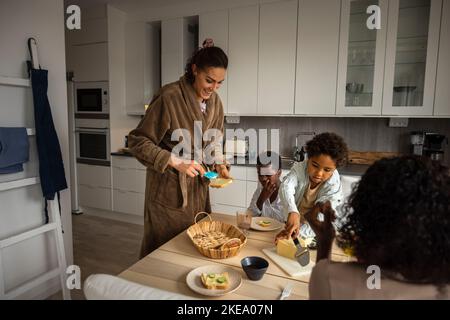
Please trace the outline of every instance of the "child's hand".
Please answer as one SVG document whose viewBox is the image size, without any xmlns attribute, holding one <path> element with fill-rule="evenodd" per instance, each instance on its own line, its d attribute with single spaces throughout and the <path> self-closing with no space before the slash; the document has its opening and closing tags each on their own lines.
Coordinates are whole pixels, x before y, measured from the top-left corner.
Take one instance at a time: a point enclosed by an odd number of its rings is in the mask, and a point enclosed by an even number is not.
<svg viewBox="0 0 450 320">
<path fill-rule="evenodd" d="M 290 213 L 289 214 L 288 219 L 285 225 L 285 228 L 279 233 L 277 235 L 275 239 L 275 244 L 280 239 L 288 239 L 292 236 L 294 238 L 298 236 L 300 227 L 300 214 L 296 212 L 292 212 Z"/>
</svg>

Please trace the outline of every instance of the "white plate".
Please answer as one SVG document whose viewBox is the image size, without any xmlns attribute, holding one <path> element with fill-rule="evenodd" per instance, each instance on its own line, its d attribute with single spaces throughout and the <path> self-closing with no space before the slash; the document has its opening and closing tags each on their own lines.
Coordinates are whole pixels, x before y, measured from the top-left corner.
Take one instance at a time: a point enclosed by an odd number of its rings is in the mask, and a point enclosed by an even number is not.
<svg viewBox="0 0 450 320">
<path fill-rule="evenodd" d="M 262 231 L 271 231 L 276 230 L 284 226 L 284 224 L 274 219 L 266 217 L 254 217 L 252 218 L 251 227 L 252 229 Z M 262 226 L 259 224 L 257 224 L 261 221 L 270 221 L 270 225 L 266 226 Z"/>
<path fill-rule="evenodd" d="M 187 285 L 194 291 L 200 294 L 208 296 L 221 296 L 235 291 L 241 286 L 242 282 L 242 278 L 240 273 L 231 268 L 225 266 L 217 265 L 206 265 L 192 270 L 187 276 L 186 279 Z M 201 273 L 222 273 L 224 272 L 228 272 L 230 281 L 230 286 L 226 289 L 208 289 L 204 287 L 201 278 Z"/>
</svg>

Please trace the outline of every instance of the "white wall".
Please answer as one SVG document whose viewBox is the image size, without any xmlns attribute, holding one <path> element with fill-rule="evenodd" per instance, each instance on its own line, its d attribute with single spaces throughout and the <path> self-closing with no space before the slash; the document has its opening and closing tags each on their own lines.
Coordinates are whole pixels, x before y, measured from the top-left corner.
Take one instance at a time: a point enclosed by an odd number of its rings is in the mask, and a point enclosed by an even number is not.
<svg viewBox="0 0 450 320">
<path fill-rule="evenodd" d="M 61 146 L 67 181 L 70 185 L 69 163 L 67 96 L 66 88 L 64 34 L 65 22 L 63 2 L 58 0 L 41 0 L 37 1 L 21 0 L 0 0 L 0 76 L 27 78 L 25 60 L 29 59 L 26 41 L 28 37 L 34 37 L 38 40 L 39 57 L 42 68 L 49 70 L 49 78 L 48 95 L 56 128 Z M 56 266 L 56 256 L 54 252 L 54 239 L 47 235 L 32 239 L 4 250 L 3 261 L 6 290 L 10 289 Z M 40 185 L 30 187 L 0 192 L 0 240 L 12 235 L 44 224 L 43 201 Z M 32 96 L 30 88 L 0 86 L 0 126 L 19 126 L 34 127 Z M 62 219 L 67 263 L 72 264 L 73 259 L 72 230 L 70 201 L 70 190 L 64 190 L 61 194 Z M 40 287 L 23 295 L 23 299 L 44 298 L 59 290 L 59 280 L 46 282 Z M 31 158 L 22 175 L 37 175 L 36 151 L 31 138 Z M 20 178 L 19 176 L 7 175 L 10 177 L 0 176 L 1 181 Z"/>
</svg>

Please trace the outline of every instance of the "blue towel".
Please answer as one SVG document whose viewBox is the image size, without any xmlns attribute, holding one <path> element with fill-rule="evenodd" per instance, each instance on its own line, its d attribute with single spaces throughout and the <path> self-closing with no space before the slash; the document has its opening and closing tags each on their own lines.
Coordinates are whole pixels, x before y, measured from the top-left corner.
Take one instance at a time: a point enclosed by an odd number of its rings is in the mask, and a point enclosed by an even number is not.
<svg viewBox="0 0 450 320">
<path fill-rule="evenodd" d="M 29 145 L 27 132 L 26 128 L 0 127 L 0 174 L 6 174 L 19 172 L 23 171 L 23 163 L 29 161 Z"/>
</svg>

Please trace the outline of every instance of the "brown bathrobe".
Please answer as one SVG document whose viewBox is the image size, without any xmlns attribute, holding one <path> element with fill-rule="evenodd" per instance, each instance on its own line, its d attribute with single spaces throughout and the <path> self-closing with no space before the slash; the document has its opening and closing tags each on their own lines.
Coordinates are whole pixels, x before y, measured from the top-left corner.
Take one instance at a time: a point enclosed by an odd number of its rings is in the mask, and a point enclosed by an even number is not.
<svg viewBox="0 0 450 320">
<path fill-rule="evenodd" d="M 201 211 L 211 212 L 207 179 L 197 176 L 193 178 L 172 168 L 168 164 L 172 148 L 180 142 L 171 140 L 171 134 L 176 129 L 188 129 L 191 135 L 191 147 L 193 151 L 194 139 L 194 121 L 201 121 L 203 132 L 211 128 L 219 129 L 223 134 L 224 115 L 221 100 L 217 94 L 213 93 L 207 102 L 206 113 L 202 113 L 193 86 L 182 76 L 179 81 L 164 86 L 153 99 L 144 117 L 136 129 L 132 130 L 128 136 L 129 146 L 134 156 L 147 167 L 144 215 L 144 236 L 141 249 L 141 258 L 172 238 L 193 224 L 195 214 Z M 202 142 L 204 148 L 208 143 Z"/>
</svg>

